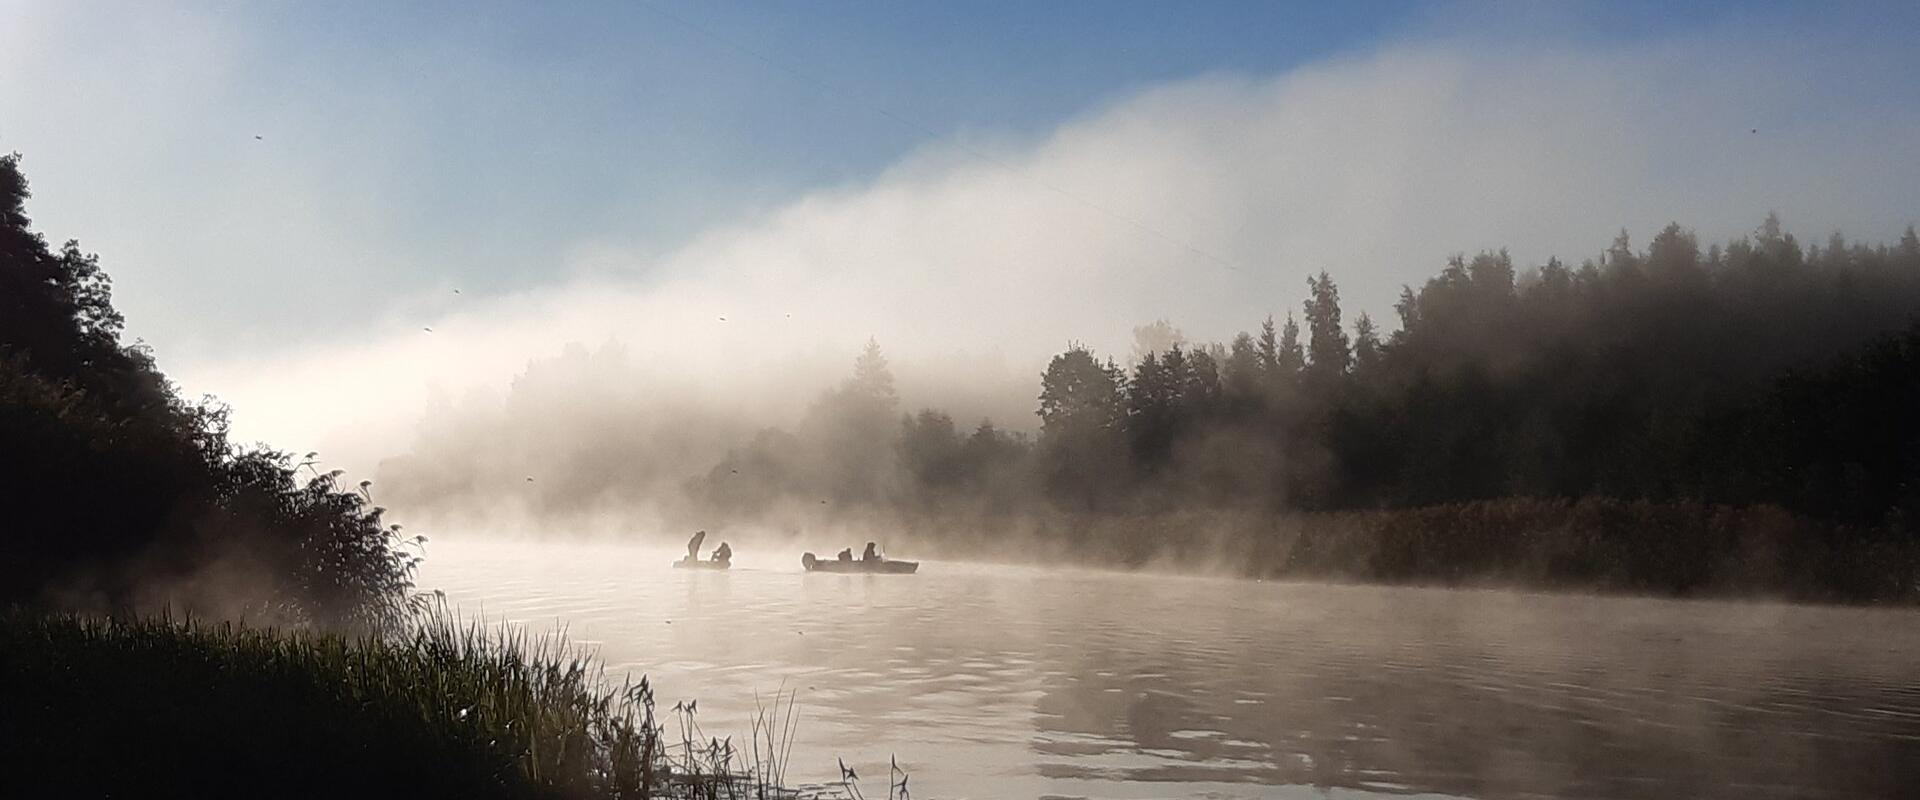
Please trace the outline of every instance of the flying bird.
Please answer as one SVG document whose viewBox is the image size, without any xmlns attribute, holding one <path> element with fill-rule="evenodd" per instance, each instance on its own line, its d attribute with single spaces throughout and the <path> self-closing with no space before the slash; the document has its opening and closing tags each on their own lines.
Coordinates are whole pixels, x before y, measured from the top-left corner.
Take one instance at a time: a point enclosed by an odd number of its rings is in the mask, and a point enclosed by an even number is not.
<svg viewBox="0 0 1920 800">
<path fill-rule="evenodd" d="M 263 140 L 263 137 L 260 135 L 255 135 L 253 138 L 258 141 Z"/>
<path fill-rule="evenodd" d="M 1757 134 L 1757 128 L 1753 129 L 1750 129 L 1750 133 L 1755 134 Z"/>
<path fill-rule="evenodd" d="M 720 316 L 719 315 L 718 320 L 723 322 L 727 320 L 725 316 Z"/>
<path fill-rule="evenodd" d="M 453 291 L 454 294 L 461 294 L 461 290 L 457 288 L 454 288 Z"/>
<path fill-rule="evenodd" d="M 532 476 L 528 476 L 525 478 L 526 482 L 533 482 L 534 478 Z"/>
<path fill-rule="evenodd" d="M 428 333 L 432 333 L 433 329 L 429 326 L 423 328 L 423 330 Z"/>
</svg>

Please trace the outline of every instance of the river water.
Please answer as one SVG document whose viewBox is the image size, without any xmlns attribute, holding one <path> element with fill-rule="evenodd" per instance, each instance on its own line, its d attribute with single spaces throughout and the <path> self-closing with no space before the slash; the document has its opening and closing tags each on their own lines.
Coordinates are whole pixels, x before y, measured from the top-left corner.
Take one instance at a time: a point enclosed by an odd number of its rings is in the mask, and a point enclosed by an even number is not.
<svg viewBox="0 0 1920 800">
<path fill-rule="evenodd" d="M 546 630 L 562 624 L 572 639 L 595 647 L 613 672 L 650 676 L 662 706 L 698 699 L 696 720 L 708 734 L 747 736 L 749 716 L 782 688 L 797 692 L 793 779 L 833 779 L 839 757 L 862 774 L 868 795 L 884 795 L 889 757 L 908 769 L 913 796 L 925 798 L 1177 798 L 1358 797 L 1805 798 L 1920 797 L 1920 612 L 1227 580 L 926 562 L 915 576 L 803 575 L 795 558 L 741 555 L 730 573 L 670 570 L 671 552 L 612 545 L 436 542 L 420 584 L 444 590 L 463 615 Z"/>
</svg>

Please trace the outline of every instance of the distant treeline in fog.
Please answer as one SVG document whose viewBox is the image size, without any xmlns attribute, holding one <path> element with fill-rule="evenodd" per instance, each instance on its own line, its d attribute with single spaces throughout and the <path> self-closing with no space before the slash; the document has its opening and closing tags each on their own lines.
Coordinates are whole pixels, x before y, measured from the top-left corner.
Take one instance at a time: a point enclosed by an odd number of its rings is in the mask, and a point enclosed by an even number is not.
<svg viewBox="0 0 1920 800">
<path fill-rule="evenodd" d="M 817 402 L 796 436 L 769 430 L 733 452 L 692 487 L 716 512 L 751 513 L 792 495 L 897 507 L 921 514 L 945 509 L 1070 511 L 1106 533 L 1074 548 L 1148 561 L 1182 538 L 1160 527 L 1107 522 L 1190 511 L 1311 512 L 1246 538 L 1273 542 L 1329 528 L 1327 512 L 1365 512 L 1337 525 L 1370 542 L 1366 561 L 1348 567 L 1361 576 L 1419 579 L 1479 570 L 1491 551 L 1522 558 L 1553 536 L 1602 535 L 1554 557 L 1571 561 L 1538 577 L 1592 582 L 1617 566 L 1631 569 L 1608 584 L 1682 591 L 1716 585 L 1711 566 L 1762 545 L 1810 570 L 1827 563 L 1832 591 L 1872 596 L 1915 592 L 1915 520 L 1920 511 L 1920 246 L 1911 227 L 1893 246 L 1850 243 L 1835 233 L 1824 246 L 1805 248 L 1770 215 L 1753 236 L 1703 249 L 1688 230 L 1671 224 L 1639 250 L 1624 231 L 1603 254 L 1574 266 L 1555 260 L 1521 271 L 1504 250 L 1451 259 L 1438 275 L 1399 296 L 1397 329 L 1389 332 L 1363 313 L 1348 321 L 1333 277 L 1313 275 L 1303 308 L 1223 343 L 1189 343 L 1165 322 L 1143 327 L 1129 364 L 1074 346 L 1052 359 L 1038 385 L 1039 431 L 1031 440 L 985 424 L 963 427 L 936 409 L 901 411 L 879 349 L 862 354 L 849 381 Z M 1255 572 L 1286 562 L 1317 574 L 1342 570 L 1324 551 L 1275 553 L 1252 542 Z M 1533 500 L 1501 511 L 1434 511 L 1505 498 Z M 1409 523 L 1449 542 L 1414 547 Z M 1730 510 L 1716 517 L 1713 507 L 1776 507 L 1783 517 Z"/>
<path fill-rule="evenodd" d="M 1571 268 L 1557 260 L 1522 272 L 1503 251 L 1453 258 L 1440 274 L 1399 297 L 1399 328 L 1389 333 L 1363 313 L 1347 324 L 1334 278 L 1314 275 L 1303 309 L 1224 343 L 1191 344 L 1165 322 L 1146 326 L 1129 365 L 1076 346 L 1053 358 L 1038 385 L 1039 434 L 1031 438 L 1000 431 L 991 421 L 964 427 L 937 409 L 903 411 L 878 346 L 859 356 L 852 378 L 816 401 L 797 433 L 767 430 L 733 451 L 693 488 L 717 507 L 750 511 L 789 494 L 923 509 L 987 498 L 999 504 L 1041 501 L 1068 510 L 1128 513 L 1202 507 L 1315 511 L 1407 508 L 1508 497 L 1633 499 L 1776 505 L 1811 516 L 1872 526 L 1920 513 L 1916 346 L 1920 346 L 1920 246 L 1911 229 L 1892 247 L 1849 244 L 1836 235 L 1823 247 L 1804 249 L 1770 217 L 1755 236 L 1702 250 L 1686 230 L 1670 225 L 1639 251 L 1622 234 L 1602 256 Z"/>
<path fill-rule="evenodd" d="M 1806 248 L 1770 214 L 1751 236 L 1703 248 L 1688 229 L 1670 224 L 1639 249 L 1624 231 L 1596 258 L 1519 268 L 1504 250 L 1455 257 L 1423 285 L 1402 290 L 1393 330 L 1364 314 L 1347 317 L 1334 276 L 1310 276 L 1303 306 L 1223 342 L 1192 342 L 1165 320 L 1136 328 L 1134 351 L 1121 358 L 1074 345 L 1051 359 L 1036 387 L 1038 427 L 956 418 L 937 408 L 904 407 L 881 347 L 871 342 L 848 377 L 810 402 L 796 424 L 756 429 L 616 391 L 633 405 L 594 402 L 592 353 L 529 371 L 491 430 L 446 429 L 382 471 L 407 498 L 485 501 L 521 481 L 513 466 L 476 473 L 473 463 L 535 461 L 560 480 L 521 487 L 542 508 L 652 502 L 674 523 L 802 528 L 880 526 L 923 545 L 965 552 L 1134 564 L 1161 561 L 1225 564 L 1244 573 L 1425 581 L 1509 581 L 1680 593 L 1734 591 L 1859 600 L 1917 596 L 1915 520 L 1920 504 L 1920 243 L 1911 227 L 1892 245 L 1848 242 L 1839 234 Z M 577 382 L 546 385 L 559 372 Z"/>
</svg>

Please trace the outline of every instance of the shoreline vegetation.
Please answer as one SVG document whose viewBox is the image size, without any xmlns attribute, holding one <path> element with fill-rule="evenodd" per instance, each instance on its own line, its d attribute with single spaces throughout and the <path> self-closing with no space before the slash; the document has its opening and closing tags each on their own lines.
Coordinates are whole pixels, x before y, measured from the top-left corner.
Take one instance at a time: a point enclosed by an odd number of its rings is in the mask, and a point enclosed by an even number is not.
<svg viewBox="0 0 1920 800">
<path fill-rule="evenodd" d="M 556 634 L 536 635 L 428 614 L 406 630 L 365 637 L 317 631 L 285 631 L 154 617 L 129 620 L 0 610 L 0 742 L 0 767 L 10 791 L 25 796 L 187 796 L 557 798 L 714 798 L 826 800 L 859 796 L 853 781 L 791 788 L 783 787 L 796 721 L 791 698 L 760 709 L 747 742 L 704 736 L 690 705 L 657 711 L 648 681 L 611 683 L 591 655 Z"/>
<path fill-rule="evenodd" d="M 243 447 L 230 441 L 227 409 L 211 398 L 189 401 L 158 368 L 150 347 L 122 342 L 123 318 L 113 305 L 110 278 L 74 240 L 52 248 L 26 215 L 27 185 L 18 154 L 0 156 L 0 507 L 5 508 L 5 532 L 0 534 L 0 602 L 50 609 L 125 613 L 171 607 L 217 616 L 342 628 L 380 628 L 405 620 L 421 608 L 412 582 L 425 538 L 406 535 L 374 501 L 369 482 L 346 486 L 341 471 L 320 472 L 314 452 L 300 458 L 262 446 Z"/>
<path fill-rule="evenodd" d="M 225 406 L 182 398 L 142 343 L 126 344 L 106 273 L 73 240 L 55 248 L 30 227 L 19 155 L 0 155 L 0 508 L 0 708 L 0 794 L 38 797 L 195 797 L 742 798 L 792 800 L 862 797 L 849 772 L 839 784 L 784 789 L 787 749 L 794 735 L 792 698 L 762 709 L 745 742 L 702 735 L 691 704 L 657 714 L 648 682 L 609 684 L 595 659 L 561 639 L 459 624 L 413 584 L 428 539 L 388 521 L 367 480 L 347 486 L 340 471 L 320 471 L 315 453 L 302 456 L 230 443 Z M 203 619 L 254 621 L 259 626 L 170 618 L 168 608 Z M 888 798 L 906 795 L 903 772 L 889 786 Z"/>
<path fill-rule="evenodd" d="M 1850 530 L 1771 506 L 1742 507 L 1590 498 L 1578 500 L 1512 498 L 1395 510 L 1287 513 L 1199 511 L 1136 515 L 1054 514 L 1011 521 L 989 515 L 965 520 L 918 518 L 899 527 L 911 541 L 940 542 L 952 556 L 985 561 L 1064 563 L 1121 570 L 1156 569 L 1242 578 L 1564 592 L 1677 598 L 1768 599 L 1790 602 L 1854 605 L 1920 603 L 1920 546 L 1900 529 Z M 1002 538 L 982 531 L 1009 530 L 1017 523 L 1019 541 L 1046 542 L 1046 548 L 1010 559 Z"/>
</svg>

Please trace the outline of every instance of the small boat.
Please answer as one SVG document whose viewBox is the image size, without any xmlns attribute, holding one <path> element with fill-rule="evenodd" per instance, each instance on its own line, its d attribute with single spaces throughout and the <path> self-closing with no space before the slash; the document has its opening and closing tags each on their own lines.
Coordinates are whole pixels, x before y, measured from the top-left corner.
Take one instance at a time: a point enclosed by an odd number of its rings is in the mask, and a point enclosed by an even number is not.
<svg viewBox="0 0 1920 800">
<path fill-rule="evenodd" d="M 836 560 L 820 560 L 810 552 L 803 554 L 802 563 L 807 572 L 867 574 L 914 574 L 917 570 L 920 562 L 886 559 Z"/>
<path fill-rule="evenodd" d="M 702 559 L 693 559 L 683 558 L 672 563 L 673 568 L 720 570 L 730 569 L 730 561 L 718 561 Z"/>
</svg>

